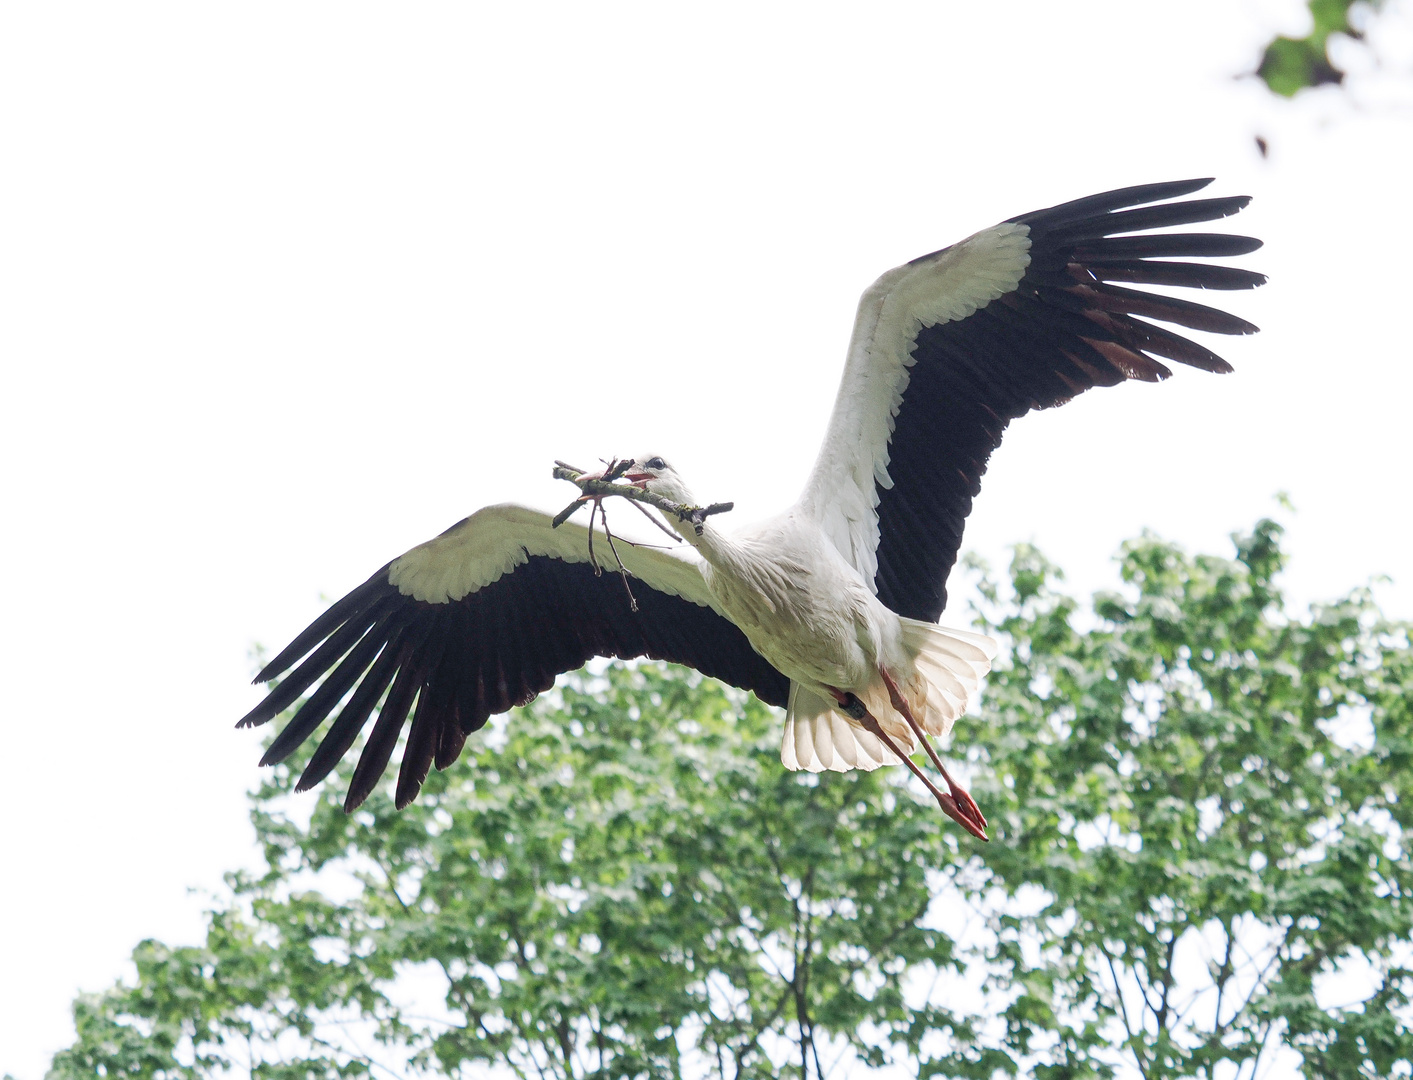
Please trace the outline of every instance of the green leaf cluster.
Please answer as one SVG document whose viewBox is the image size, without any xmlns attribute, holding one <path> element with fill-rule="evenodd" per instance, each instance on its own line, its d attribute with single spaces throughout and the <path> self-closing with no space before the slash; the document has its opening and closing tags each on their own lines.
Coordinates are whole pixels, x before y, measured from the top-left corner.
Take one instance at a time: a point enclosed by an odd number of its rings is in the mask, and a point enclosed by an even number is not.
<svg viewBox="0 0 1413 1080">
<path fill-rule="evenodd" d="M 1056 570 L 1031 548 L 1018 548 L 1005 584 L 982 575 L 980 620 L 1008 646 L 956 748 L 970 747 L 975 794 L 994 827 L 990 845 L 959 834 L 901 770 L 815 776 L 785 772 L 778 762 L 779 716 L 748 697 L 682 670 L 649 663 L 578 675 L 469 744 L 461 764 L 430 778 L 418 803 L 398 814 L 383 791 L 349 817 L 338 806 L 346 771 L 314 796 L 292 795 L 301 761 L 275 768 L 251 801 L 265 869 L 231 876 L 199 947 L 143 942 L 134 953 L 136 977 L 75 1002 L 76 1042 L 54 1058 L 51 1078 L 484 1076 L 491 1066 L 534 1078 L 817 1076 L 898 1064 L 923 1077 L 1208 1077 L 1258 1065 L 1283 1045 L 1300 1053 L 1310 1076 L 1387 1077 L 1413 1060 L 1405 958 L 1413 921 L 1413 868 L 1406 847 L 1413 726 L 1413 657 L 1405 627 L 1385 621 L 1366 590 L 1294 619 L 1279 592 L 1280 528 L 1261 521 L 1230 558 L 1193 557 L 1148 535 L 1123 550 L 1123 588 L 1084 609 L 1059 589 Z M 1367 1001 L 1321 1002 L 1320 977 L 1355 959 L 1372 973 Z"/>
<path fill-rule="evenodd" d="M 1377 8 L 1377 2 L 1371 4 L 1366 0 L 1306 0 L 1312 23 L 1311 32 L 1302 38 L 1276 37 L 1267 45 L 1256 73 L 1272 91 L 1282 96 L 1291 97 L 1302 89 L 1323 85 L 1338 85 L 1343 82 L 1344 72 L 1335 67 L 1328 54 L 1329 39 L 1337 33 L 1356 38 L 1362 36 L 1350 23 L 1349 12 L 1357 3 Z"/>
</svg>

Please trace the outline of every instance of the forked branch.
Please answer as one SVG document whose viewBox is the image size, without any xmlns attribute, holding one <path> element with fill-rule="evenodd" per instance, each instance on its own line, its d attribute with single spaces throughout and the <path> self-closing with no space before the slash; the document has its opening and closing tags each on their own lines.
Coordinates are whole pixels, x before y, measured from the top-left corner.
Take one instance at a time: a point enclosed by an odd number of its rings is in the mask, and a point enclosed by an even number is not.
<svg viewBox="0 0 1413 1080">
<path fill-rule="evenodd" d="M 593 536 L 596 516 L 600 519 L 605 536 L 618 568 L 632 612 L 639 609 L 630 584 L 630 575 L 619 554 L 614 536 L 609 527 L 603 500 L 608 497 L 619 496 L 627 499 L 655 525 L 675 540 L 680 541 L 681 537 L 655 518 L 640 504 L 645 503 L 692 526 L 700 536 L 707 517 L 732 509 L 733 503 L 718 503 L 704 508 L 686 507 L 636 486 L 617 482 L 633 465 L 632 459 L 614 460 L 601 472 L 587 473 L 558 460 L 553 471 L 554 478 L 567 480 L 578 486 L 582 494 L 552 520 L 552 527 L 557 528 L 585 504 L 590 504 L 588 550 L 589 560 L 597 576 L 602 570 L 594 553 Z"/>
<path fill-rule="evenodd" d="M 599 473 L 587 473 L 557 460 L 552 475 L 575 484 L 583 494 L 552 519 L 552 525 L 557 528 L 588 501 L 617 496 L 654 507 L 667 516 L 692 527 L 699 536 L 707 518 L 731 510 L 735 504 L 731 502 L 715 503 L 705 507 L 685 506 L 638 487 L 617 482 L 632 466 L 632 460 L 613 461 L 607 469 Z"/>
</svg>

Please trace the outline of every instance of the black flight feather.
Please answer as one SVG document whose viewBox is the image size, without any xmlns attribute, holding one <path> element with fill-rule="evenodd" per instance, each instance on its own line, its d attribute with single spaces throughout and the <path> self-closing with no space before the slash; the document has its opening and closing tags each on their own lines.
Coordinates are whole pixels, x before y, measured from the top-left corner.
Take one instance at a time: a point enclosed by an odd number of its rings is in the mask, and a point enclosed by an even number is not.
<svg viewBox="0 0 1413 1080">
<path fill-rule="evenodd" d="M 391 564 L 332 606 L 265 669 L 272 676 L 311 653 L 247 718 L 251 723 L 274 715 L 322 676 L 322 680 L 271 744 L 261 764 L 280 762 L 315 732 L 353 690 L 299 778 L 298 791 L 321 782 L 349 750 L 386 693 L 356 769 L 344 805 L 350 810 L 364 802 L 388 767 L 409 714 L 412 718 L 394 798 L 400 807 L 414 799 L 433 764 L 444 769 L 458 757 L 468 734 L 483 727 L 490 716 L 527 702 L 552 685 L 557 674 L 579 668 L 595 654 L 626 659 L 642 656 L 685 664 L 752 692 L 770 705 L 785 705 L 790 682 L 752 649 L 740 629 L 709 608 L 632 581 L 639 609 L 633 612 L 619 575 L 545 556 L 530 556 L 523 565 L 458 600 L 434 604 L 404 595 L 387 580 Z"/>
<path fill-rule="evenodd" d="M 934 622 L 946 607 L 945 583 L 960 546 L 963 528 L 990 456 L 1009 421 L 1032 409 L 1056 407 L 1087 389 L 1131 379 L 1158 381 L 1172 374 L 1160 357 L 1216 373 L 1231 370 L 1224 360 L 1209 349 L 1148 320 L 1216 333 L 1243 334 L 1256 330 L 1250 323 L 1214 308 L 1107 282 L 1213 289 L 1248 289 L 1264 282 L 1264 275 L 1231 267 L 1151 260 L 1168 257 L 1227 257 L 1255 251 L 1261 242 L 1249 237 L 1209 232 L 1142 234 L 1147 231 L 1216 220 L 1238 212 L 1250 202 L 1246 196 L 1183 200 L 1211 183 L 1208 178 L 1122 188 L 1011 218 L 1028 229 L 1031 259 L 1016 289 L 961 319 L 921 329 L 916 336 L 908 382 L 888 446 L 891 488 L 876 487 L 879 539 L 874 583 L 880 601 L 902 616 Z M 955 486 L 933 481 L 943 476 L 959 478 Z"/>
</svg>

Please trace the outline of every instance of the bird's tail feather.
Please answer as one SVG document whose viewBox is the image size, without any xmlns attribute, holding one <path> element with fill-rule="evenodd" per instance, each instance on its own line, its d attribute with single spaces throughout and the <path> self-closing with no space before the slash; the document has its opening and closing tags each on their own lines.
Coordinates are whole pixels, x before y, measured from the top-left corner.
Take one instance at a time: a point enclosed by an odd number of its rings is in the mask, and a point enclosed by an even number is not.
<svg viewBox="0 0 1413 1080">
<path fill-rule="evenodd" d="M 900 760 L 877 737 L 837 710 L 832 702 L 810 690 L 792 682 L 781 750 L 781 760 L 787 769 L 818 772 L 827 770 L 841 772 L 857 769 L 871 771 L 883 765 L 899 764 Z M 911 731 L 903 738 L 889 726 L 889 734 L 910 752 L 915 747 Z"/>
<path fill-rule="evenodd" d="M 926 704 L 919 721 L 929 736 L 945 737 L 973 699 L 997 652 L 997 642 L 989 636 L 909 619 L 902 619 L 904 647 L 914 656 L 918 676 L 926 683 Z"/>
<path fill-rule="evenodd" d="M 903 618 L 903 643 L 915 662 L 917 676 L 903 691 L 928 736 L 945 737 L 973 698 L 996 653 L 997 643 L 987 636 Z M 901 762 L 876 736 L 838 710 L 831 700 L 792 682 L 781 750 L 781 762 L 790 770 L 827 771 L 872 770 L 882 766 Z M 859 695 L 871 713 L 906 754 L 917 750 L 917 740 L 908 724 L 894 712 L 882 679 Z"/>
</svg>

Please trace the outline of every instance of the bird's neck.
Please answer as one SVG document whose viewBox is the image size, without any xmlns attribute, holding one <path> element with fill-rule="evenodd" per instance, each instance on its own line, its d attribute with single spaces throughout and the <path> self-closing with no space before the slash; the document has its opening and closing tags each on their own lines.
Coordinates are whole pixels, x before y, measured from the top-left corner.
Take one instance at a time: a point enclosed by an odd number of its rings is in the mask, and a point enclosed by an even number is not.
<svg viewBox="0 0 1413 1080">
<path fill-rule="evenodd" d="M 681 529 L 681 534 L 702 556 L 706 561 L 714 566 L 720 566 L 734 562 L 738 546 L 730 535 L 718 529 L 709 520 L 704 522 L 700 535 L 693 526 L 687 525 Z"/>
</svg>

